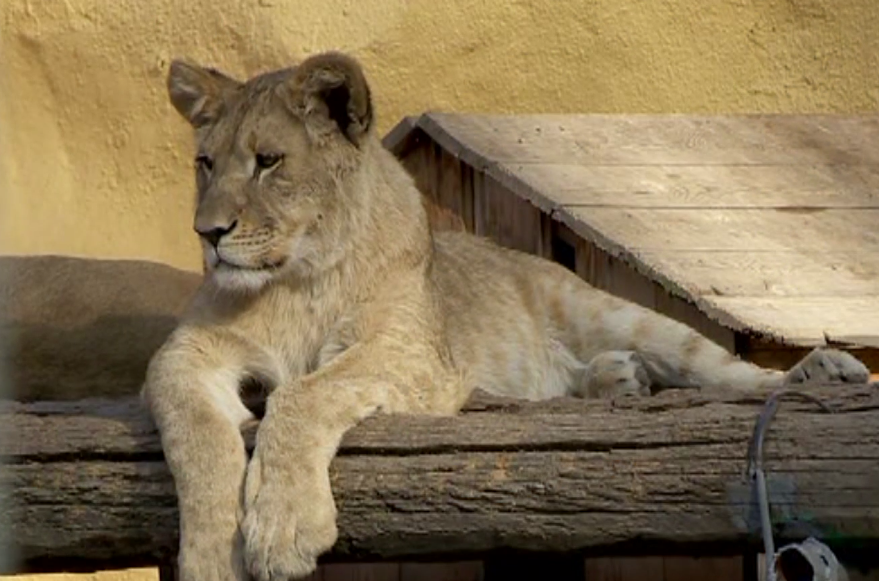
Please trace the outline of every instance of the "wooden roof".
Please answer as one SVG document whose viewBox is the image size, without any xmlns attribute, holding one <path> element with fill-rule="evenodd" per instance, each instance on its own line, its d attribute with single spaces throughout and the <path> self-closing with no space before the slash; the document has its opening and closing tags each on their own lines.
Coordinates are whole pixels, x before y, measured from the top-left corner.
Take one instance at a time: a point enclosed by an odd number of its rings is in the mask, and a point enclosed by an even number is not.
<svg viewBox="0 0 879 581">
<path fill-rule="evenodd" d="M 829 116 L 537 115 L 507 116 L 433 113 L 405 120 L 386 137 L 385 145 L 398 153 L 420 129 L 441 147 L 528 200 L 604 250 L 626 262 L 673 293 L 692 301 L 706 316 L 735 331 L 762 334 L 795 345 L 820 345 L 831 341 L 879 348 L 879 116 Z"/>
</svg>

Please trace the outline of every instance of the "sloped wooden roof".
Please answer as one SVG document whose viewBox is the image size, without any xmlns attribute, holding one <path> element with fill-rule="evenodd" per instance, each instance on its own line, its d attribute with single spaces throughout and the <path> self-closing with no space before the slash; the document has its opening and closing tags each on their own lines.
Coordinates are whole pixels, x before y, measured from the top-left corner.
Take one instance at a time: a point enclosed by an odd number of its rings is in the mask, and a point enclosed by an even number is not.
<svg viewBox="0 0 879 581">
<path fill-rule="evenodd" d="M 422 130 L 441 147 L 542 209 L 586 239 L 623 260 L 670 291 L 693 302 L 706 316 L 737 332 L 764 334 L 786 343 L 808 346 L 836 342 L 879 348 L 879 116 L 831 116 L 537 115 L 505 116 L 432 113 L 402 121 L 384 140 L 393 151 L 405 149 L 407 140 Z"/>
</svg>

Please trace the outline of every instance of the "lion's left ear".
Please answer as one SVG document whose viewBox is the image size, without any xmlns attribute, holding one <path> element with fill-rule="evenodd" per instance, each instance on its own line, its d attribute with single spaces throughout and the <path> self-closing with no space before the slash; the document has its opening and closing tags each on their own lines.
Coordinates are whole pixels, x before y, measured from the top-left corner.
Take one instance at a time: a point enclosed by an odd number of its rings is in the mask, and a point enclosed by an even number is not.
<svg viewBox="0 0 879 581">
<path fill-rule="evenodd" d="M 293 106 L 300 111 L 307 125 L 320 134 L 338 130 L 354 145 L 360 145 L 373 125 L 373 109 L 369 87 L 361 66 L 354 58 L 339 52 L 327 52 L 308 58 L 298 66 L 292 80 L 292 92 Z"/>
</svg>

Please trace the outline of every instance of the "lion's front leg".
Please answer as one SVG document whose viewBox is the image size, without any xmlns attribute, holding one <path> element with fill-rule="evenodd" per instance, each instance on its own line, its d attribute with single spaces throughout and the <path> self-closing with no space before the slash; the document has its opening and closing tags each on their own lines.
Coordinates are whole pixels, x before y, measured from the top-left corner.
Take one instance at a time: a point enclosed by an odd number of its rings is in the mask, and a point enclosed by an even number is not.
<svg viewBox="0 0 879 581">
<path fill-rule="evenodd" d="M 216 338 L 207 339 L 218 349 L 209 357 L 196 338 L 179 332 L 151 361 L 142 393 L 160 432 L 164 454 L 174 479 L 179 508 L 180 540 L 178 561 L 180 581 L 243 581 L 247 579 L 238 524 L 247 457 L 239 427 L 252 416 L 238 397 L 238 381 L 241 370 L 237 349 Z"/>
<path fill-rule="evenodd" d="M 429 387 L 419 384 L 416 378 L 428 376 L 415 358 L 411 369 L 402 360 L 394 370 L 380 370 L 349 350 L 326 368 L 292 385 L 279 388 L 268 399 L 266 412 L 257 434 L 256 446 L 247 473 L 245 488 L 245 516 L 242 524 L 248 568 L 258 581 L 285 581 L 306 576 L 315 569 L 318 557 L 333 546 L 337 538 L 336 511 L 329 480 L 329 465 L 345 432 L 376 411 L 418 411 L 426 407 L 434 412 L 437 405 L 418 406 L 425 398 L 413 397 L 414 391 Z M 386 355 L 379 360 L 397 359 Z"/>
<path fill-rule="evenodd" d="M 247 473 L 245 488 L 245 516 L 242 524 L 248 568 L 258 581 L 282 581 L 304 577 L 314 571 L 318 556 L 332 547 L 337 538 L 336 511 L 329 480 L 329 465 L 345 431 L 383 405 L 388 389 L 382 382 L 365 380 L 341 383 L 316 381 L 306 382 L 274 393 L 268 400 L 266 412 L 257 434 L 257 442 Z"/>
<path fill-rule="evenodd" d="M 244 537 L 246 562 L 252 575 L 259 581 L 282 581 L 306 576 L 315 570 L 318 556 L 332 547 L 336 540 L 336 509 L 329 483 L 329 467 L 332 451 L 340 438 L 341 427 L 324 423 L 308 417 L 306 410 L 316 408 L 318 401 L 312 397 L 290 397 L 291 401 L 279 405 L 278 398 L 268 403 L 267 410 L 257 435 L 257 443 L 247 471 L 245 486 L 245 513 L 241 528 Z"/>
</svg>

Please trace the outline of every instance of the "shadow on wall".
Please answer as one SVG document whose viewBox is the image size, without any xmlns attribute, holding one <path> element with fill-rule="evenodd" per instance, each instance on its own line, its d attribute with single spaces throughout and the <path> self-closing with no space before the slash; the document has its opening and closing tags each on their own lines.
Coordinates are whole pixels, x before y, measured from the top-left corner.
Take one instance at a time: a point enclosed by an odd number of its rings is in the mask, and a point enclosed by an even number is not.
<svg viewBox="0 0 879 581">
<path fill-rule="evenodd" d="M 169 335 L 200 281 L 200 275 L 149 262 L 127 261 L 105 261 L 49 256 L 0 258 L 0 274 L 5 282 L 0 289 L 0 340 L 6 345 L 0 363 L 6 367 L 8 394 L 19 400 L 52 399 L 73 399 L 137 393 L 143 381 L 146 366 L 153 353 Z"/>
</svg>

